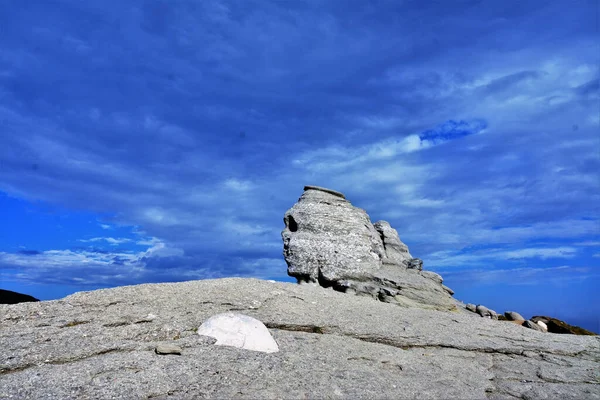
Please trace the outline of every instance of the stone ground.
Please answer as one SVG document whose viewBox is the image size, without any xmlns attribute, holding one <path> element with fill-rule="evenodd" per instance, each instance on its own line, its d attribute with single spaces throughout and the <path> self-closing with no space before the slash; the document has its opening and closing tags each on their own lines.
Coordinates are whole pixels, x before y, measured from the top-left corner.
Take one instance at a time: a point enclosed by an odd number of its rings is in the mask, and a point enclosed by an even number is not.
<svg viewBox="0 0 600 400">
<path fill-rule="evenodd" d="M 481 318 L 475 314 L 406 308 L 317 287 L 251 279 L 230 278 L 169 284 L 150 284 L 78 293 L 55 301 L 0 306 L 0 399 L 94 399 L 98 398 L 155 399 L 215 398 L 352 399 L 600 399 L 600 337 L 541 333 L 507 322 Z M 215 339 L 197 335 L 196 330 L 208 317 L 228 311 L 235 311 L 258 319 L 266 325 L 279 346 L 280 352 L 265 353 L 213 345 Z M 182 349 L 182 355 L 158 355 L 153 351 L 158 344 L 175 344 Z"/>
</svg>

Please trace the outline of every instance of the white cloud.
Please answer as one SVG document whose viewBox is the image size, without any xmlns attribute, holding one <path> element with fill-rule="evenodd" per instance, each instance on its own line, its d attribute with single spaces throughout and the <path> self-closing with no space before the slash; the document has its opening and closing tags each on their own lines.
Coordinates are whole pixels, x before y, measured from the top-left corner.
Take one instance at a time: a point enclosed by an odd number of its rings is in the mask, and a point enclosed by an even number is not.
<svg viewBox="0 0 600 400">
<path fill-rule="evenodd" d="M 499 258 L 511 259 L 534 258 L 546 259 L 551 258 L 570 258 L 574 257 L 576 253 L 576 249 L 571 247 L 559 247 L 557 248 L 527 248 L 497 253 Z"/>
<path fill-rule="evenodd" d="M 600 241 L 583 241 L 585 242 L 580 242 L 574 243 L 574 245 L 579 246 L 587 246 L 596 247 L 600 247 Z"/>
<path fill-rule="evenodd" d="M 112 245 L 117 245 L 130 242 L 132 241 L 132 239 L 126 238 L 122 238 L 102 237 L 94 237 L 96 238 L 84 239 L 79 239 L 80 242 L 97 242 L 104 241 Z"/>
<path fill-rule="evenodd" d="M 252 182 L 248 180 L 237 179 L 235 178 L 231 178 L 223 182 L 223 186 L 227 189 L 231 190 L 235 192 L 246 192 L 254 188 L 254 186 Z"/>
<path fill-rule="evenodd" d="M 422 257 L 427 265 L 434 268 L 438 267 L 457 266 L 475 266 L 485 264 L 489 262 L 499 263 L 502 260 L 535 259 L 546 260 L 546 259 L 569 258 L 575 257 L 577 249 L 570 247 L 563 246 L 552 248 L 525 248 L 513 250 L 497 249 L 489 249 L 466 252 L 450 251 L 452 250 L 434 252 Z"/>
<path fill-rule="evenodd" d="M 466 270 L 446 270 L 443 275 L 447 278 L 451 277 L 455 282 L 464 281 L 474 283 L 513 285 L 537 285 L 544 284 L 567 285 L 574 281 L 584 281 L 590 279 L 596 279 L 599 274 L 589 267 L 557 266 L 555 267 L 533 267 L 515 268 L 507 269 L 503 268 L 497 269 L 483 269 L 477 268 Z"/>
</svg>

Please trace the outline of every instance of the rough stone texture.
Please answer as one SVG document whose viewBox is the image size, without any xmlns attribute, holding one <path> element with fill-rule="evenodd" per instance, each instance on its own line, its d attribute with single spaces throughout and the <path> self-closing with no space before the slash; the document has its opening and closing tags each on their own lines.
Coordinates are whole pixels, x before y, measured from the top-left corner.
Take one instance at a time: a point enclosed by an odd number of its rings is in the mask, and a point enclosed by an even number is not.
<svg viewBox="0 0 600 400">
<path fill-rule="evenodd" d="M 450 288 L 444 285 L 442 285 L 442 288 L 452 296 L 455 292 Z"/>
<path fill-rule="evenodd" d="M 37 302 L 40 300 L 32 296 L 12 291 L 8 290 L 0 289 L 0 304 L 17 304 L 23 302 Z"/>
<path fill-rule="evenodd" d="M 420 271 L 422 270 L 423 266 L 423 262 L 421 259 L 417 258 L 414 258 L 410 260 L 409 259 L 408 268 L 412 269 L 416 269 Z"/>
<path fill-rule="evenodd" d="M 164 355 L 169 354 L 181 355 L 182 351 L 182 349 L 178 346 L 171 344 L 158 344 L 155 349 L 155 353 Z"/>
<path fill-rule="evenodd" d="M 524 321 L 525 319 L 522 315 L 516 312 L 512 311 L 506 311 L 504 314 L 507 320 L 512 321 Z"/>
<path fill-rule="evenodd" d="M 384 262 L 400 265 L 408 268 L 409 261 L 413 259 L 409 252 L 408 248 L 400 239 L 397 231 L 393 228 L 390 225 L 387 221 L 378 221 L 373 225 L 379 234 L 383 243 L 385 254 Z"/>
<path fill-rule="evenodd" d="M 284 244 L 284 256 L 288 265 L 288 275 L 296 277 L 299 281 L 319 282 L 325 285 L 331 285 L 340 279 L 359 278 L 370 272 L 374 272 L 380 267 L 385 251 L 379 235 L 371 223 L 369 217 L 365 211 L 352 205 L 342 197 L 308 185 L 299 200 L 284 216 L 285 229 L 282 233 Z"/>
<path fill-rule="evenodd" d="M 215 345 L 231 346 L 249 350 L 270 353 L 279 351 L 278 345 L 262 322 L 254 318 L 242 314 L 229 312 L 213 316 L 203 323 L 199 328 L 197 334 L 212 337 L 218 340 Z"/>
<path fill-rule="evenodd" d="M 477 313 L 482 317 L 487 317 L 496 320 L 498 320 L 498 316 L 496 312 L 482 305 L 477 305 L 476 309 L 476 313 Z"/>
<path fill-rule="evenodd" d="M 345 196 L 340 192 L 322 187 L 309 185 L 307 185 L 303 187 L 305 191 L 308 190 L 312 189 L 322 191 L 327 193 L 332 194 L 343 199 L 345 199 Z"/>
<path fill-rule="evenodd" d="M 471 303 L 469 303 L 464 307 L 468 310 L 474 313 L 476 313 L 477 312 L 476 305 Z"/>
<path fill-rule="evenodd" d="M 438 274 L 434 272 L 430 271 L 420 271 L 420 274 L 426 278 L 430 279 L 437 283 L 441 285 L 443 281 L 442 277 Z"/>
<path fill-rule="evenodd" d="M 288 266 L 288 275 L 296 277 L 299 283 L 311 283 L 362 296 L 366 296 L 405 307 L 417 307 L 442 310 L 456 310 L 457 302 L 452 298 L 453 290 L 442 285 L 442 276 L 430 271 L 420 271 L 422 261 L 412 258 L 406 245 L 400 241 L 397 231 L 385 221 L 378 221 L 374 226 L 365 211 L 352 205 L 341 193 L 308 185 L 297 203 L 284 214 L 285 227 L 282 233 L 284 248 L 283 254 Z M 412 263 L 418 267 L 407 268 Z"/>
<path fill-rule="evenodd" d="M 78 293 L 57 301 L 0 306 L 0 398 L 27 399 L 186 399 L 193 398 L 288 399 L 311 398 L 378 399 L 600 399 L 600 337 L 544 334 L 509 323 L 482 318 L 467 312 L 447 312 L 408 308 L 312 286 L 247 279 L 226 279 L 132 286 Z M 197 335 L 196 328 L 210 317 L 223 312 L 239 312 L 262 321 L 280 346 L 277 353 L 255 352 L 227 346 L 214 346 L 215 339 Z M 159 344 L 174 344 L 183 350 L 179 356 L 158 356 L 154 350 Z"/>
</svg>

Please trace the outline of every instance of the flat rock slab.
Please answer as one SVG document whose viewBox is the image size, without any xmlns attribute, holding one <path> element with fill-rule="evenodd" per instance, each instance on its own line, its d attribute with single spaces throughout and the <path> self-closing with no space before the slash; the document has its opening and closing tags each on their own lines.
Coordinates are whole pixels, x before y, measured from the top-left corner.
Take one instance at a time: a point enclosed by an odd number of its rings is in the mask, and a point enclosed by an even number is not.
<svg viewBox="0 0 600 400">
<path fill-rule="evenodd" d="M 165 355 L 170 354 L 181 355 L 182 351 L 182 349 L 178 346 L 170 344 L 160 344 L 156 346 L 155 351 L 156 354 L 160 354 Z"/>
<path fill-rule="evenodd" d="M 0 306 L 0 398 L 27 399 L 70 399 L 89 398 L 148 399 L 226 398 L 265 399 L 331 398 L 348 399 L 506 399 L 521 398 L 600 399 L 600 341 L 598 337 L 542 333 L 504 321 L 491 320 L 469 312 L 448 312 L 408 308 L 312 286 L 250 279 L 230 278 L 226 279 L 132 286 L 77 293 L 60 300 Z M 196 334 L 198 327 L 212 316 L 226 312 L 243 313 L 264 323 L 279 346 L 279 353 L 266 353 L 225 346 L 214 346 L 216 339 Z M 183 350 L 180 356 L 157 355 L 154 349 L 160 344 L 174 344 Z"/>
</svg>

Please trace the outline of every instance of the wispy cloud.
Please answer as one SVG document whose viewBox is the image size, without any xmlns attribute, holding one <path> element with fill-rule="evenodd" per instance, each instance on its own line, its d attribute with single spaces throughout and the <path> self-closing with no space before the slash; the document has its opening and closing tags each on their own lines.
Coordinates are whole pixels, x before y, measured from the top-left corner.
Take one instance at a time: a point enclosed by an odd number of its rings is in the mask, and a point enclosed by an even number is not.
<svg viewBox="0 0 600 400">
<path fill-rule="evenodd" d="M 132 241 L 132 239 L 126 238 L 122 238 L 102 237 L 94 237 L 96 238 L 84 239 L 79 239 L 80 242 L 84 242 L 88 243 L 92 242 L 106 242 L 112 245 L 117 245 L 130 242 Z"/>
<path fill-rule="evenodd" d="M 447 271 L 444 276 L 451 278 L 455 282 L 463 282 L 504 285 L 531 285 L 550 284 L 564 286 L 575 281 L 583 281 L 589 279 L 598 279 L 600 275 L 597 270 L 590 267 L 557 266 L 547 268 L 537 267 L 533 267 L 502 269 L 475 269 Z"/>
<path fill-rule="evenodd" d="M 541 260 L 552 259 L 572 258 L 576 256 L 576 248 L 563 246 L 552 248 L 521 248 L 512 250 L 488 248 L 482 250 L 460 251 L 441 251 L 428 254 L 425 259 L 427 264 L 431 267 L 464 266 L 472 266 L 483 265 L 487 262 L 502 263 L 503 260 L 537 259 Z"/>
</svg>

